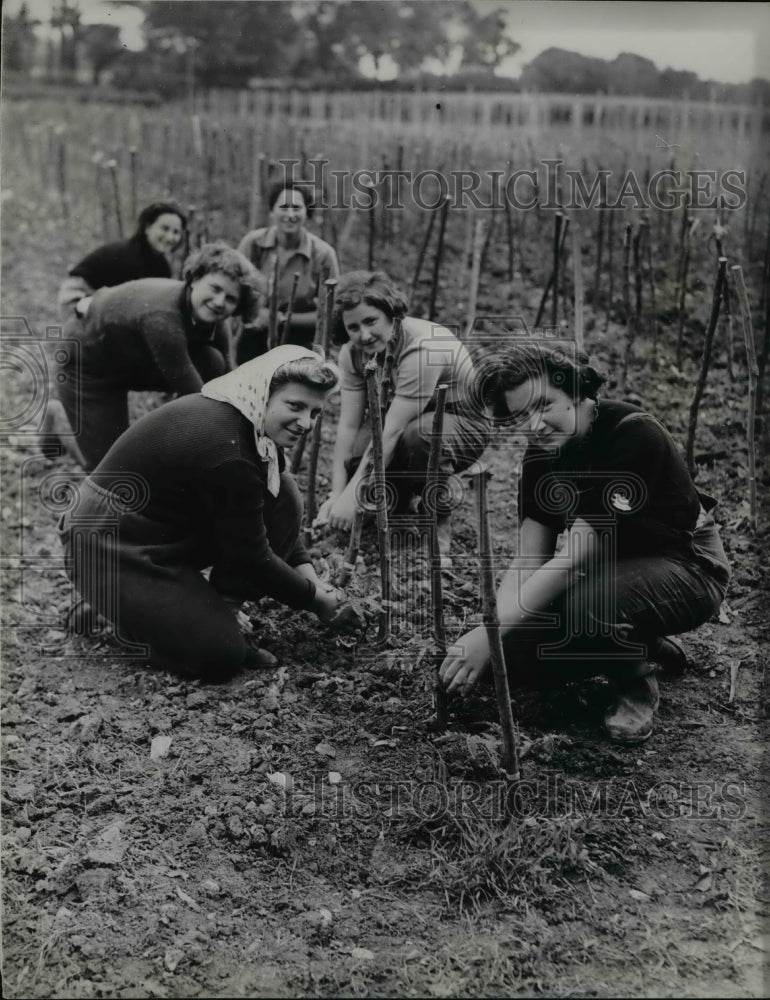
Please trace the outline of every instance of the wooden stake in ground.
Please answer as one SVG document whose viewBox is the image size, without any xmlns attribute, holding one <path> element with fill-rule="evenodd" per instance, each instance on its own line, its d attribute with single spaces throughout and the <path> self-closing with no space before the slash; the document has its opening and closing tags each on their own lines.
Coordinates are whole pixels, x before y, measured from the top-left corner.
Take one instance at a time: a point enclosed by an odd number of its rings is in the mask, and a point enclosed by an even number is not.
<svg viewBox="0 0 770 1000">
<path fill-rule="evenodd" d="M 564 218 L 563 213 L 559 211 L 555 213 L 554 222 L 553 247 L 553 291 L 551 303 L 551 326 L 555 328 L 558 324 L 559 269 L 559 264 L 561 253 L 561 246 L 560 235 Z"/>
<path fill-rule="evenodd" d="M 574 300 L 574 334 L 577 351 L 583 352 L 585 340 L 584 331 L 584 290 L 583 257 L 582 253 L 583 245 L 581 209 L 577 209 L 572 216 L 573 268 Z"/>
<path fill-rule="evenodd" d="M 742 326 L 747 357 L 747 365 L 749 378 L 747 416 L 747 440 L 749 467 L 748 471 L 750 511 L 750 522 L 752 530 L 756 532 L 757 524 L 756 450 L 755 439 L 756 404 L 758 379 L 758 370 L 749 299 L 741 265 L 732 265 L 731 270 L 735 283 L 740 309 Z"/>
<path fill-rule="evenodd" d="M 286 344 L 288 339 L 296 292 L 300 276 L 300 272 L 294 272 L 284 323 L 281 343 Z"/>
<path fill-rule="evenodd" d="M 444 200 L 439 209 L 440 215 L 440 220 L 438 240 L 434 262 L 431 293 L 428 315 L 428 320 L 433 321 L 436 317 L 436 304 L 438 288 L 438 282 L 443 253 L 445 232 L 450 200 L 448 195 Z"/>
<path fill-rule="evenodd" d="M 469 291 L 469 297 L 466 318 L 466 337 L 470 334 L 476 317 L 478 290 L 481 268 L 481 259 L 484 242 L 485 231 L 484 221 L 480 218 L 476 218 L 472 250 L 472 264 Z"/>
<path fill-rule="evenodd" d="M 323 411 L 316 420 L 312 431 L 308 462 L 308 473 L 305 520 L 306 524 L 305 536 L 306 544 L 310 543 L 312 525 L 317 513 L 317 498 L 316 483 L 323 417 Z M 324 294 L 318 308 L 316 331 L 315 349 L 325 358 L 328 352 L 329 328 L 334 305 L 335 291 L 337 284 L 337 279 L 329 279 L 324 282 Z"/>
<path fill-rule="evenodd" d="M 448 384 L 441 384 L 437 386 L 436 407 L 434 412 L 423 505 L 429 517 L 429 535 L 431 602 L 436 660 L 436 674 L 434 680 L 434 694 L 435 716 L 432 727 L 439 731 L 445 730 L 448 722 L 448 695 L 437 673 L 446 655 L 446 635 L 443 608 L 443 593 L 441 573 L 441 554 L 439 546 L 437 522 L 437 504 L 443 489 L 439 479 L 445 405 Z"/>
<path fill-rule="evenodd" d="M 414 275 L 411 284 L 409 298 L 410 306 L 413 301 L 415 292 L 420 276 L 437 214 L 438 209 L 431 209 L 423 241 L 418 254 Z"/>
<path fill-rule="evenodd" d="M 275 259 L 271 279 L 269 295 L 268 318 L 268 350 L 273 349 L 277 344 L 278 285 L 279 283 L 279 269 L 280 265 L 278 249 L 276 247 Z"/>
<path fill-rule="evenodd" d="M 493 565 L 490 542 L 487 497 L 487 474 L 486 469 L 476 477 L 475 485 L 479 507 L 479 521 L 480 533 L 479 542 L 483 600 L 482 612 L 490 649 L 490 659 L 493 672 L 502 736 L 502 747 L 501 768 L 509 782 L 517 785 L 521 779 L 516 731 L 513 716 L 497 608 Z"/>
<path fill-rule="evenodd" d="M 552 270 L 544 288 L 538 308 L 534 324 L 535 327 L 539 327 L 541 322 L 548 296 L 553 289 L 555 274 Z M 570 222 L 568 216 L 564 221 L 561 231 L 560 246 L 560 254 L 563 249 L 567 234 Z"/>
<path fill-rule="evenodd" d="M 685 301 L 690 255 L 689 214 L 687 206 L 685 206 L 683 220 L 678 271 L 677 309 L 678 317 L 676 344 L 676 367 L 681 369 L 683 345 L 683 332 L 685 317 Z"/>
<path fill-rule="evenodd" d="M 372 465 L 373 495 L 376 506 L 377 527 L 378 533 L 382 607 L 376 644 L 381 647 L 387 643 L 390 632 L 391 604 L 391 552 L 388 516 L 380 403 L 377 381 L 378 367 L 376 358 L 372 358 L 364 367 L 372 437 Z"/>
<path fill-rule="evenodd" d="M 694 473 L 694 442 L 697 425 L 698 412 L 705 386 L 711 359 L 714 336 L 718 320 L 723 294 L 722 288 L 725 278 L 727 259 L 720 256 L 713 293 L 711 311 L 703 349 L 702 363 L 690 408 L 685 453 L 686 461 L 690 472 Z"/>
<path fill-rule="evenodd" d="M 115 212 L 118 234 L 120 239 L 123 239 L 124 235 L 120 198 L 119 186 L 117 172 L 117 160 L 111 159 L 104 165 L 110 170 Z"/>
<path fill-rule="evenodd" d="M 138 151 L 136 147 L 131 147 L 129 151 L 130 179 L 130 193 L 131 215 L 132 220 L 137 219 L 138 209 L 138 198 L 137 194 L 138 186 Z"/>
</svg>

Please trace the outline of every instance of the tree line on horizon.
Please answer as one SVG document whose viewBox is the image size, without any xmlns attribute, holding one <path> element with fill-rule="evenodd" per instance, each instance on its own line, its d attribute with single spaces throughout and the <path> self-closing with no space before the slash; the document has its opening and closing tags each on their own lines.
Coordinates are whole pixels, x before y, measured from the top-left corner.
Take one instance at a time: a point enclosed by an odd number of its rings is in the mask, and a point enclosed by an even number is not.
<svg viewBox="0 0 770 1000">
<path fill-rule="evenodd" d="M 312 89 L 429 89 L 624 95 L 770 104 L 770 81 L 758 78 L 740 85 L 701 80 L 695 72 L 657 67 L 652 60 L 627 52 L 609 61 L 552 46 L 531 60 L 516 78 L 496 74 L 504 60 L 521 49 L 510 35 L 503 6 L 483 15 L 467 0 L 399 0 L 383 4 L 359 0 L 300 0 L 294 3 L 266 0 L 257 3 L 223 0 L 208 4 L 199 0 L 126 0 L 121 4 L 142 10 L 144 48 L 131 52 L 122 44 L 120 28 L 113 24 L 83 24 L 82 0 L 52 0 L 52 16 L 46 25 L 32 17 L 25 2 L 14 16 L 3 13 L 3 49 L 5 72 L 60 84 L 90 82 L 93 87 L 143 91 L 168 99 L 200 89 L 290 85 Z M 378 72 L 389 65 L 398 71 L 394 80 L 381 80 L 360 70 L 364 59 Z M 443 63 L 450 59 L 459 67 L 454 73 L 430 72 L 430 60 Z"/>
</svg>

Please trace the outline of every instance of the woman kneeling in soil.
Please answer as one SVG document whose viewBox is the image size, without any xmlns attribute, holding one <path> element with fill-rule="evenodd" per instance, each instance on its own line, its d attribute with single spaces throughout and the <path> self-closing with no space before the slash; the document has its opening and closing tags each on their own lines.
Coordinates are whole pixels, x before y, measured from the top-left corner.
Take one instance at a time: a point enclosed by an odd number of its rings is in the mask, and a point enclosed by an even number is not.
<svg viewBox="0 0 770 1000">
<path fill-rule="evenodd" d="M 236 615 L 242 601 L 268 596 L 295 609 L 311 609 L 322 621 L 342 631 L 356 631 L 362 624 L 340 591 L 322 585 L 300 540 L 301 498 L 291 475 L 285 469 L 283 451 L 309 431 L 338 380 L 337 368 L 307 349 L 287 344 L 205 385 L 200 393 L 175 400 L 142 417 L 117 440 L 96 470 L 83 482 L 75 507 L 64 515 L 61 528 L 68 574 L 87 604 L 75 609 L 73 628 L 82 631 L 93 611 L 115 625 L 119 638 L 149 645 L 151 664 L 212 681 L 225 680 L 244 667 L 274 664 L 273 655 L 247 645 Z M 200 570 L 212 566 L 208 582 Z"/>
<path fill-rule="evenodd" d="M 651 415 L 630 404 L 598 399 L 598 390 L 606 380 L 581 353 L 571 360 L 560 350 L 518 347 L 488 360 L 479 377 L 479 395 L 495 417 L 513 421 L 528 436 L 519 489 L 519 553 L 499 586 L 497 601 L 507 666 L 513 681 L 534 680 L 546 686 L 603 674 L 616 684 L 615 699 L 603 718 L 611 738 L 631 744 L 649 738 L 659 697 L 653 663 L 676 671 L 685 665 L 680 645 L 664 637 L 697 628 L 718 610 L 731 574 L 711 511 L 716 501 L 697 492 L 683 460 L 667 430 Z M 488 667 L 489 649 L 484 626 L 464 634 L 442 664 L 441 677 L 449 691 L 466 694 Z M 566 530 L 563 549 L 556 554 L 557 535 Z"/>
<path fill-rule="evenodd" d="M 93 469 L 128 425 L 128 390 L 154 390 L 183 395 L 200 391 L 203 383 L 231 369 L 231 342 L 228 318 L 235 315 L 251 315 L 256 309 L 264 282 L 244 256 L 223 243 L 205 244 L 189 256 L 183 268 L 183 281 L 151 277 L 100 290 L 93 296 L 84 317 L 74 315 L 65 328 L 65 337 L 79 341 L 79 356 L 73 352 L 58 391 L 88 470 Z"/>
<path fill-rule="evenodd" d="M 366 470 L 370 433 L 365 417 L 367 406 L 364 367 L 372 357 L 392 358 L 392 398 L 383 425 L 383 450 L 387 477 L 397 493 L 396 513 L 409 512 L 412 496 L 420 496 L 425 484 L 437 385 L 448 384 L 443 431 L 440 476 L 445 483 L 451 474 L 463 471 L 481 456 L 489 440 L 489 423 L 485 416 L 467 402 L 476 372 L 466 348 L 447 328 L 423 319 L 406 316 L 407 299 L 384 272 L 355 271 L 342 276 L 335 299 L 333 336 L 342 346 L 338 360 L 342 372 L 340 416 L 333 456 L 331 493 L 319 512 L 318 521 L 334 528 L 350 527 L 357 505 L 357 490 Z M 451 502 L 448 490 L 439 490 L 436 498 L 440 547 L 445 566 L 449 564 Z"/>
</svg>

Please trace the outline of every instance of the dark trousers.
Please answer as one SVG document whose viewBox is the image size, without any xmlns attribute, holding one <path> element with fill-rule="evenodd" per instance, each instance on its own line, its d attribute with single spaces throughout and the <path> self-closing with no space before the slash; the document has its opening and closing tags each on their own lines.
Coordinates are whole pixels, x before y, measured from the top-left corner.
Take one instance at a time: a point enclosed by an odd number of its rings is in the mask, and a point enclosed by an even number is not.
<svg viewBox="0 0 770 1000">
<path fill-rule="evenodd" d="M 724 586 L 697 562 L 652 555 L 619 560 L 602 567 L 600 562 L 575 575 L 572 584 L 559 600 L 555 601 L 544 615 L 531 617 L 529 623 L 506 634 L 502 640 L 511 682 L 523 686 L 549 686 L 600 675 L 619 680 L 641 675 L 649 671 L 648 661 L 655 661 L 661 637 L 689 631 L 704 623 L 717 612 L 724 596 Z"/>
<path fill-rule="evenodd" d="M 87 373 L 78 373 L 73 369 L 59 388 L 58 394 L 66 413 L 76 441 L 86 462 L 86 471 L 93 470 L 116 440 L 129 427 L 128 398 L 129 388 L 113 379 L 101 379 Z M 221 352 L 210 345 L 204 345 L 189 356 L 204 383 L 225 373 L 227 369 L 227 363 Z"/>
<path fill-rule="evenodd" d="M 236 345 L 236 365 L 240 365 L 266 353 L 268 349 L 268 329 L 243 327 Z M 299 327 L 292 323 L 284 342 L 282 324 L 278 328 L 278 343 L 293 344 L 310 348 L 313 342 L 314 333 L 305 327 Z"/>
<path fill-rule="evenodd" d="M 408 509 L 410 498 L 416 495 L 422 496 L 424 505 L 441 517 L 447 517 L 457 503 L 445 487 L 450 475 L 464 471 L 481 457 L 488 443 L 490 435 L 488 422 L 476 416 L 458 412 L 446 412 L 444 416 L 439 472 L 439 486 L 430 497 L 424 494 L 432 436 L 433 412 L 425 412 L 409 423 L 401 434 L 386 472 L 387 490 L 391 512 L 402 513 Z M 360 462 L 360 454 L 349 461 L 348 470 L 351 476 Z M 356 443 L 362 450 L 368 442 L 366 435 L 361 435 Z"/>
<path fill-rule="evenodd" d="M 64 515 L 60 528 L 67 572 L 74 586 L 90 606 L 115 626 L 116 637 L 125 644 L 139 644 L 149 647 L 149 662 L 155 666 L 211 681 L 227 680 L 243 666 L 248 648 L 231 608 L 213 586 L 201 575 L 194 539 L 165 544 L 147 543 L 146 539 L 158 537 L 159 525 L 148 521 L 141 512 L 117 515 L 111 495 L 89 479 L 82 484 L 77 508 Z M 291 475 L 283 473 L 278 501 L 265 521 L 270 548 L 278 556 L 285 559 L 295 548 L 299 534 L 303 501 Z M 144 656 L 138 646 L 134 649 L 138 658 Z M 258 598 L 258 589 L 248 597 Z"/>
</svg>

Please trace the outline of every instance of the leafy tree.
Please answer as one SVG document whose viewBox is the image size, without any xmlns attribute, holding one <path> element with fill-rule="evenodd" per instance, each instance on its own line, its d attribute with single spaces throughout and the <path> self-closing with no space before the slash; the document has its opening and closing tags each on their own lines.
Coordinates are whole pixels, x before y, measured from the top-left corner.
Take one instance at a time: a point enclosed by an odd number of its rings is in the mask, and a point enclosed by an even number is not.
<svg viewBox="0 0 770 1000">
<path fill-rule="evenodd" d="M 608 63 L 604 60 L 586 57 L 560 48 L 552 47 L 541 53 L 523 68 L 520 79 L 522 90 L 528 90 L 544 92 L 586 94 L 607 92 L 609 88 Z"/>
<path fill-rule="evenodd" d="M 36 44 L 34 29 L 40 22 L 30 18 L 27 3 L 22 3 L 15 17 L 4 13 L 3 20 L 3 62 L 6 70 L 18 72 L 29 72 L 33 61 Z"/>
<path fill-rule="evenodd" d="M 212 3 L 195 0 L 152 0 L 146 7 L 144 30 L 149 48 L 166 57 L 175 69 L 186 59 L 190 59 L 198 82 L 204 86 L 245 86 L 252 76 L 284 75 L 297 57 L 297 35 L 299 30 L 291 11 L 291 4 L 273 0 L 262 0 L 258 3 L 222 0 Z"/>
<path fill-rule="evenodd" d="M 460 20 L 465 32 L 461 43 L 462 51 L 461 66 L 479 66 L 494 71 L 506 57 L 513 55 L 521 48 L 520 44 L 513 40 L 506 34 L 507 26 L 504 8 L 499 8 L 483 16 L 469 1 L 463 2 Z"/>
<path fill-rule="evenodd" d="M 82 41 L 85 52 L 91 65 L 94 85 L 99 85 L 102 73 L 113 64 L 115 60 L 123 54 L 125 49 L 120 40 L 120 28 L 110 24 L 93 24 L 82 27 Z"/>
</svg>

